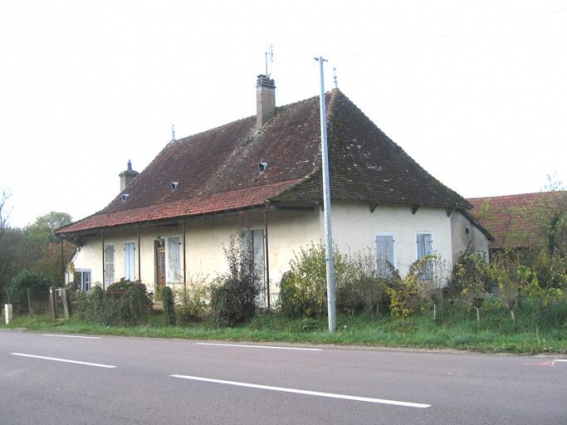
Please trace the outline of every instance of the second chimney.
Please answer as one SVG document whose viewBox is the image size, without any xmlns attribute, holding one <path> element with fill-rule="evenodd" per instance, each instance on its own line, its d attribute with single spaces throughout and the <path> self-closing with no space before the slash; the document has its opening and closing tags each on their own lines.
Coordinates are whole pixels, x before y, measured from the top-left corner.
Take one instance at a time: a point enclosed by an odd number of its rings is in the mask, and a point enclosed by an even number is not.
<svg viewBox="0 0 567 425">
<path fill-rule="evenodd" d="M 257 112 L 256 127 L 258 130 L 262 128 L 267 121 L 268 121 L 275 111 L 275 85 L 274 80 L 265 75 L 258 75 L 257 80 Z"/>
<path fill-rule="evenodd" d="M 139 173 L 133 170 L 132 169 L 132 165 L 130 159 L 128 162 L 127 169 L 119 174 L 120 180 L 120 191 L 122 192 L 125 188 Z"/>
</svg>

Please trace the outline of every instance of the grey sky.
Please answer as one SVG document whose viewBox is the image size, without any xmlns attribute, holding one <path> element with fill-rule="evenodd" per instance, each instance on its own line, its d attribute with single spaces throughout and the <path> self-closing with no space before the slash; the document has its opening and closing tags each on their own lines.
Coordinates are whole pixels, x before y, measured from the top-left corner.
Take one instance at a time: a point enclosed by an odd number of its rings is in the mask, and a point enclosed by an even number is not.
<svg viewBox="0 0 567 425">
<path fill-rule="evenodd" d="M 566 183 L 567 101 L 567 0 L 417 1 L 292 1 L 279 2 L 239 1 L 180 2 L 168 1 L 23 1 L 0 2 L 0 187 L 11 192 L 11 225 L 23 226 L 51 210 L 69 212 L 76 220 L 103 208 L 119 191 L 119 174 L 131 158 L 135 170 L 141 171 L 171 138 L 172 123 L 179 138 L 255 114 L 255 76 L 264 72 L 264 51 L 273 43 L 275 62 L 269 68 L 277 86 L 277 105 L 294 102 L 319 94 L 318 67 L 312 57 L 322 55 L 328 59 L 326 87 L 332 89 L 332 68 L 336 66 L 340 89 L 391 138 L 440 181 L 466 197 L 540 191 L 549 173 Z"/>
</svg>

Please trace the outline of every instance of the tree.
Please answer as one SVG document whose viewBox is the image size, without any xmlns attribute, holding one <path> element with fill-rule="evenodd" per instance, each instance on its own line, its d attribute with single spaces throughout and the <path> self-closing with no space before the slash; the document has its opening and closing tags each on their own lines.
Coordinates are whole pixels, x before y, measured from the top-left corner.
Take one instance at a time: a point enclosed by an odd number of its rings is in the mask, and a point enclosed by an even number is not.
<svg viewBox="0 0 567 425">
<path fill-rule="evenodd" d="M 8 218 L 9 214 L 7 211 L 7 202 L 10 196 L 6 191 L 2 191 L 0 197 L 0 302 L 3 302 L 2 298 L 7 298 L 7 292 L 9 283 L 17 269 L 15 265 L 16 256 L 14 247 L 17 246 L 16 241 L 23 238 L 23 236 L 9 227 Z"/>
<path fill-rule="evenodd" d="M 62 271 L 62 266 L 66 264 L 76 248 L 73 245 L 65 241 L 61 242 L 60 238 L 54 235 L 53 231 L 73 221 L 69 214 L 60 212 L 50 212 L 37 218 L 34 223 L 26 227 L 24 231 L 25 233 L 29 251 L 33 259 L 33 264 L 29 267 L 42 272 L 51 280 L 52 284 L 57 285 L 63 281 Z"/>
<path fill-rule="evenodd" d="M 565 259 L 567 252 L 567 191 L 560 181 L 553 180 L 552 176 L 548 176 L 548 183 L 545 188 L 546 192 L 542 193 L 541 199 L 536 212 L 536 219 L 539 221 L 545 241 L 545 246 L 550 257 L 558 256 Z"/>
<path fill-rule="evenodd" d="M 486 296 L 486 283 L 488 279 L 488 265 L 486 259 L 477 253 L 467 252 L 461 258 L 455 267 L 455 286 L 460 292 L 460 297 L 476 310 L 477 323 L 480 323 L 480 310 Z"/>
<path fill-rule="evenodd" d="M 26 227 L 25 230 L 27 236 L 31 242 L 40 244 L 51 243 L 58 243 L 60 239 L 53 234 L 54 230 L 64 226 L 72 222 L 72 218 L 68 213 L 56 212 L 52 211 L 44 215 L 37 217 L 34 223 Z"/>
</svg>

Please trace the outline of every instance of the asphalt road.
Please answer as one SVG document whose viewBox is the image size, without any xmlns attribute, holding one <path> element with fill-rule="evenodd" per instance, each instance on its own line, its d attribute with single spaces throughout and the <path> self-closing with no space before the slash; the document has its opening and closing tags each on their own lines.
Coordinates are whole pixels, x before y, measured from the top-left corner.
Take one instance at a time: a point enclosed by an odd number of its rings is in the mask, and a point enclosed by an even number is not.
<svg viewBox="0 0 567 425">
<path fill-rule="evenodd" d="M 567 361 L 554 357 L 490 356 L 476 354 L 411 352 L 319 347 L 294 347 L 230 345 L 181 340 L 105 337 L 99 338 L 79 338 L 13 331 L 0 331 L 0 425 L 39 424 L 169 424 L 452 424 L 543 424 L 567 425 Z"/>
</svg>

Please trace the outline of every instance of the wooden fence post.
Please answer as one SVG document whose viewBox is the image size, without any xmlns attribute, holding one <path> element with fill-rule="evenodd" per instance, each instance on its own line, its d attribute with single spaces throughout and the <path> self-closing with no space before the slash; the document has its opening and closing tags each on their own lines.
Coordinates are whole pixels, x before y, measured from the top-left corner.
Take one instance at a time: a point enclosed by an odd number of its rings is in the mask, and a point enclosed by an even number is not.
<svg viewBox="0 0 567 425">
<path fill-rule="evenodd" d="M 30 316 L 34 314 L 33 309 L 31 298 L 31 295 L 29 287 L 27 290 L 28 308 L 29 314 Z"/>
<path fill-rule="evenodd" d="M 68 320 L 70 316 L 69 311 L 69 307 L 67 294 L 67 290 L 66 288 L 62 288 L 62 297 L 64 312 L 64 317 Z"/>
<path fill-rule="evenodd" d="M 51 314 L 52 318 L 55 319 L 57 318 L 57 309 L 56 294 L 55 287 L 51 286 L 49 290 L 49 298 Z"/>
</svg>

